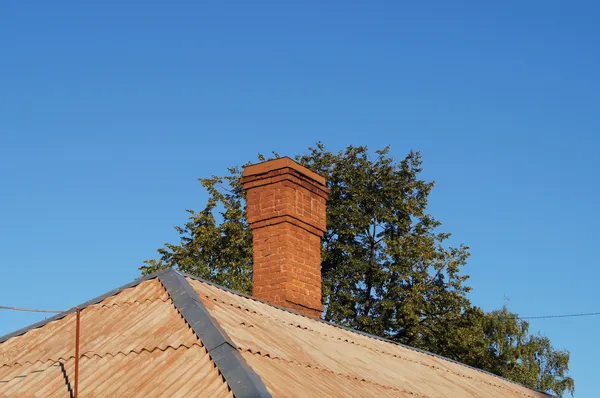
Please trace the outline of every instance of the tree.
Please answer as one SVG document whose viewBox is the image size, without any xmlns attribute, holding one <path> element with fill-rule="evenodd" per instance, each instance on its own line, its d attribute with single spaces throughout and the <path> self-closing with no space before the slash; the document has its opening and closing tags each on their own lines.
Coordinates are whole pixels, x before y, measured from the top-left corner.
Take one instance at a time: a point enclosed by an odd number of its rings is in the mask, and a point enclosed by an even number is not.
<svg viewBox="0 0 600 398">
<path fill-rule="evenodd" d="M 297 161 L 325 177 L 331 191 L 327 205 L 327 231 L 322 242 L 322 263 L 324 319 L 412 346 L 434 352 L 515 380 L 525 385 L 561 394 L 566 390 L 572 391 L 573 381 L 565 376 L 568 369 L 568 353 L 553 351 L 547 339 L 527 336 L 527 326 L 513 317 L 515 325 L 500 322 L 494 313 L 486 314 L 471 305 L 467 295 L 470 289 L 465 283 L 468 277 L 461 271 L 469 256 L 468 246 L 448 247 L 445 243 L 451 234 L 439 232 L 440 222 L 427 212 L 428 198 L 434 184 L 420 179 L 422 160 L 419 152 L 411 152 L 398 163 L 390 156 L 388 147 L 370 154 L 367 147 L 350 146 L 338 153 L 329 152 L 319 143 L 304 155 L 295 157 Z M 175 227 L 181 236 L 180 245 L 168 244 L 158 250 L 160 258 L 146 261 L 141 269 L 144 275 L 173 265 L 184 271 L 245 293 L 251 293 L 252 245 L 251 232 L 245 218 L 245 194 L 239 182 L 243 168 L 232 167 L 227 176 L 199 179 L 210 195 L 206 207 L 200 212 L 189 210 L 189 221 L 182 227 Z M 510 327 L 511 334 L 501 333 L 502 329 Z M 518 345 L 512 335 L 521 339 Z"/>
<path fill-rule="evenodd" d="M 174 227 L 181 236 L 181 241 L 179 245 L 167 243 L 164 248 L 157 249 L 160 256 L 158 260 L 153 259 L 144 261 L 145 265 L 140 268 L 143 274 L 149 274 L 165 268 L 176 267 L 183 271 L 214 282 L 221 285 L 243 293 L 250 294 L 252 285 L 252 236 L 245 218 L 244 191 L 239 181 L 242 169 L 241 167 L 228 168 L 230 175 L 223 177 L 214 176 L 198 179 L 210 195 L 208 201 L 203 211 L 185 210 L 190 214 L 188 222 L 182 227 Z M 218 222 L 216 216 L 220 217 Z"/>
<path fill-rule="evenodd" d="M 484 313 L 481 309 L 474 307 L 468 313 L 469 320 L 464 326 L 462 337 L 467 339 L 469 350 L 455 353 L 454 359 L 491 372 L 529 387 L 542 391 L 551 392 L 561 397 L 565 392 L 574 393 L 574 380 L 567 376 L 569 360 L 569 355 L 568 351 L 555 350 L 547 337 L 529 334 L 529 324 L 504 307 L 500 310 Z"/>
</svg>

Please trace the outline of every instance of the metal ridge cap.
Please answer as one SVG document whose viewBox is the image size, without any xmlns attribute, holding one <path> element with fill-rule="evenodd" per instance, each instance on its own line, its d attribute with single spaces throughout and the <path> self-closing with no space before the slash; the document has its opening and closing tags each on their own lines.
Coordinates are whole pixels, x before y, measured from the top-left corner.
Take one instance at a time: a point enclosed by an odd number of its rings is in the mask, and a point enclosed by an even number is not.
<svg viewBox="0 0 600 398">
<path fill-rule="evenodd" d="M 212 317 L 187 279 L 185 275 L 173 268 L 157 277 L 169 294 L 175 307 L 204 345 L 208 353 L 236 398 L 248 398 L 257 397 L 270 398 L 271 396 L 261 378 L 245 360 L 240 353 L 237 346 L 216 320 Z"/>
</svg>

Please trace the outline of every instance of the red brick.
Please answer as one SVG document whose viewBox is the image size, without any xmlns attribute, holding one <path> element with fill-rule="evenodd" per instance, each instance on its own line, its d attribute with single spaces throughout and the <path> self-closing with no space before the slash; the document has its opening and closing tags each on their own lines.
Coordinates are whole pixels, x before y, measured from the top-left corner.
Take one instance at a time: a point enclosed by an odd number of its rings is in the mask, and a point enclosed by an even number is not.
<svg viewBox="0 0 600 398">
<path fill-rule="evenodd" d="M 290 307 L 312 316 L 319 316 L 323 309 L 321 301 L 320 238 L 326 230 L 326 208 L 325 203 L 329 192 L 322 177 L 321 177 L 288 159 L 284 163 L 278 160 L 266 162 L 246 168 L 242 182 L 247 192 L 247 218 L 253 233 L 254 257 L 254 283 L 253 294 L 257 297 L 279 305 Z"/>
</svg>

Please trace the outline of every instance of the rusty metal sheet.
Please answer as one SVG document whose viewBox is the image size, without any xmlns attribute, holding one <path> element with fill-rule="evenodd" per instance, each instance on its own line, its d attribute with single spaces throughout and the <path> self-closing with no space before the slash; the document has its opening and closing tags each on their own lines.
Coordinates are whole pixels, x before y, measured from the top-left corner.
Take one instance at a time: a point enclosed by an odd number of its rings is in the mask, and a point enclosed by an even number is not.
<svg viewBox="0 0 600 398">
<path fill-rule="evenodd" d="M 548 396 L 484 372 L 434 355 L 356 333 L 313 319 L 277 308 L 259 301 L 244 297 L 194 279 L 188 278 L 209 312 L 234 341 L 248 362 L 261 377 L 274 396 L 303 396 L 302 391 L 322 391 L 322 396 L 400 396 L 407 395 L 425 397 L 545 397 Z M 320 390 L 318 380 L 328 380 Z"/>
<path fill-rule="evenodd" d="M 123 396 L 140 397 L 161 395 L 166 396 L 201 396 L 232 397 L 230 390 L 203 345 L 176 309 L 164 287 L 157 279 L 145 281 L 81 310 L 81 351 L 79 392 L 81 396 Z M 24 334 L 13 337 L 0 344 L 0 397 L 12 396 L 69 397 L 74 380 L 75 326 L 74 313 L 31 330 Z"/>
<path fill-rule="evenodd" d="M 169 298 L 165 300 L 162 289 L 156 290 L 154 296 L 140 301 L 123 301 L 109 300 L 106 305 L 104 301 L 86 308 L 81 313 L 81 342 L 80 351 L 82 355 L 91 354 L 103 355 L 108 354 L 127 353 L 144 349 L 164 348 L 171 346 L 175 348 L 181 345 L 190 345 L 197 340 L 193 332 L 186 326 L 185 322 L 174 308 Z M 22 364 L 29 362 L 68 359 L 74 356 L 75 329 L 75 314 L 70 314 L 64 318 L 11 339 L 0 345 L 0 365 Z M 161 285 L 157 280 L 150 280 L 128 290 L 134 290 L 138 288 L 144 293 L 149 285 Z M 126 295 L 132 293 L 125 291 Z"/>
<path fill-rule="evenodd" d="M 249 365 L 256 369 L 261 369 L 263 379 L 274 397 L 296 397 L 300 398 L 311 397 L 362 397 L 367 398 L 408 397 L 415 398 L 419 397 L 404 389 L 397 389 L 376 383 L 369 383 L 329 371 L 325 369 L 306 366 L 299 363 L 281 362 L 280 360 L 253 354 L 245 351 L 243 355 Z"/>
<path fill-rule="evenodd" d="M 206 352 L 205 348 L 198 344 L 194 344 L 189 348 L 182 346 L 177 349 L 171 348 L 135 353 L 100 356 L 82 357 L 80 364 L 80 378 L 79 392 L 81 396 L 112 397 L 120 396 L 127 397 L 167 396 L 172 397 L 196 396 L 209 397 L 233 397 Z M 45 365 L 23 377 L 16 377 L 6 382 L 0 382 L 0 397 L 17 396 L 22 395 L 40 397 L 67 397 L 72 388 L 74 375 L 74 358 Z"/>
</svg>

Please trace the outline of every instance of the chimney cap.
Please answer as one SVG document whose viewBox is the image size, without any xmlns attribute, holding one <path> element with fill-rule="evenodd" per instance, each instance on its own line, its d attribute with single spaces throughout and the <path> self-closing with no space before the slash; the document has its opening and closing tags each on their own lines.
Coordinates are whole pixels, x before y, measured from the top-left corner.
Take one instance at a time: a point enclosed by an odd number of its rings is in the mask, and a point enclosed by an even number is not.
<svg viewBox="0 0 600 398">
<path fill-rule="evenodd" d="M 326 186 L 326 182 L 325 178 L 303 166 L 287 156 L 270 160 L 255 164 L 249 165 L 244 168 L 243 177 L 256 176 L 254 175 L 264 174 L 276 170 L 286 168 L 291 168 L 323 186 Z"/>
</svg>

